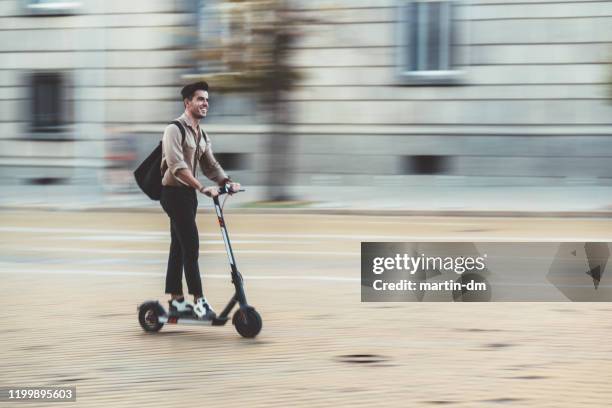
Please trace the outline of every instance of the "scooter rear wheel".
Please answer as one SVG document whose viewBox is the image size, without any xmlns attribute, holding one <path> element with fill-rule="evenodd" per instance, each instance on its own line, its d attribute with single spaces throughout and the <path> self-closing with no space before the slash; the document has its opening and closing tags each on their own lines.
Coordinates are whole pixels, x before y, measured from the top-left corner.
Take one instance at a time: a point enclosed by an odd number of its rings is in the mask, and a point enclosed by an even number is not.
<svg viewBox="0 0 612 408">
<path fill-rule="evenodd" d="M 157 332 L 162 328 L 164 324 L 159 322 L 159 317 L 158 308 L 156 304 L 152 303 L 145 303 L 140 307 L 139 312 L 139 322 L 141 326 L 145 331 L 150 332 Z"/>
<path fill-rule="evenodd" d="M 235 312 L 233 316 L 232 321 L 237 331 L 242 337 L 249 338 L 253 338 L 258 335 L 261 330 L 262 326 L 262 319 L 258 312 L 252 307 L 249 307 L 244 309 L 240 309 Z"/>
</svg>

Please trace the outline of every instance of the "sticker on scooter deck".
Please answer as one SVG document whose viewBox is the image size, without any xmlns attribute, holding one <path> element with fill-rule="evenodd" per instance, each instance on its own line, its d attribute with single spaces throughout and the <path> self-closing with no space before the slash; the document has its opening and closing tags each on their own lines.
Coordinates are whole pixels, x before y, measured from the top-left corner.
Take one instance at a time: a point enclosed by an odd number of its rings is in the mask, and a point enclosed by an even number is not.
<svg viewBox="0 0 612 408">
<path fill-rule="evenodd" d="M 185 317 L 170 316 L 166 317 L 159 317 L 159 323 L 176 324 L 184 324 L 205 325 L 212 325 L 214 321 L 210 320 L 202 320 L 193 318 Z"/>
</svg>

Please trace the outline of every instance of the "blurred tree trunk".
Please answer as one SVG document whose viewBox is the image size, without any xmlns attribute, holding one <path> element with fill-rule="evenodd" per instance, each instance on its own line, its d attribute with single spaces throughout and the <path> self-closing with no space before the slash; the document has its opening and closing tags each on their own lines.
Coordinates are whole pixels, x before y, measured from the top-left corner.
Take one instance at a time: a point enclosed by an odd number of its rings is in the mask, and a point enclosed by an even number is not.
<svg viewBox="0 0 612 408">
<path fill-rule="evenodd" d="M 223 0 L 218 3 L 220 12 L 219 17 L 226 21 L 227 38 L 206 38 L 206 42 L 198 52 L 197 57 L 207 66 L 224 67 L 220 72 L 208 72 L 201 75 L 202 79 L 207 80 L 213 89 L 244 92 L 256 92 L 262 107 L 269 113 L 272 131 L 268 138 L 267 151 L 268 162 L 266 168 L 267 199 L 277 201 L 290 199 L 289 187 L 292 182 L 294 154 L 291 132 L 291 109 L 287 106 L 286 97 L 300 79 L 299 71 L 290 65 L 290 58 L 297 35 L 296 26 L 308 22 L 286 7 L 286 0 Z"/>
<path fill-rule="evenodd" d="M 294 170 L 292 164 L 292 135 L 289 134 L 290 128 L 288 110 L 279 97 L 277 104 L 276 102 L 272 107 L 273 113 L 273 130 L 268 139 L 269 162 L 267 168 L 267 196 L 268 200 L 279 201 L 287 201 L 292 199 L 289 192 L 289 187 Z"/>
<path fill-rule="evenodd" d="M 286 103 L 284 96 L 292 88 L 294 84 L 276 80 L 273 78 L 287 78 L 286 73 L 290 71 L 288 61 L 292 39 L 285 26 L 280 23 L 274 32 L 273 73 L 270 85 L 271 91 L 270 108 L 273 113 L 273 130 L 269 138 L 268 150 L 270 159 L 268 165 L 267 179 L 266 183 L 268 187 L 267 198 L 273 201 L 287 201 L 292 199 L 289 192 L 294 170 L 292 165 L 293 155 L 292 143 L 293 137 L 290 133 L 290 125 L 292 121 L 290 117 L 291 112 Z M 283 11 L 276 10 L 276 21 L 282 21 L 282 16 L 277 15 Z"/>
</svg>

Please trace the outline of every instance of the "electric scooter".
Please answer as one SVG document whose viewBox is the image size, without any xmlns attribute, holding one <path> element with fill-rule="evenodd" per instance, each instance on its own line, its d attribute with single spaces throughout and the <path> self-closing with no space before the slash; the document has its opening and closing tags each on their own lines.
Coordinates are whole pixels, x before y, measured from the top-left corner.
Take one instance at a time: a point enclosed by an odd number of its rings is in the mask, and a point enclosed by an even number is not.
<svg viewBox="0 0 612 408">
<path fill-rule="evenodd" d="M 231 268 L 231 276 L 236 292 L 220 315 L 212 319 L 204 320 L 199 319 L 193 312 L 173 313 L 168 313 L 158 301 L 147 301 L 138 306 L 138 316 L 141 327 L 147 332 L 158 332 L 166 324 L 186 324 L 220 326 L 225 325 L 229 319 L 229 315 L 234 307 L 238 302 L 239 308 L 232 316 L 232 323 L 239 334 L 246 338 L 253 338 L 259 333 L 262 327 L 262 318 L 253 306 L 248 305 L 243 285 L 243 278 L 237 268 L 225 222 L 222 207 L 219 202 L 219 196 L 230 192 L 230 186 L 227 184 L 219 189 L 219 195 L 213 198 L 216 213 L 225 245 Z"/>
</svg>

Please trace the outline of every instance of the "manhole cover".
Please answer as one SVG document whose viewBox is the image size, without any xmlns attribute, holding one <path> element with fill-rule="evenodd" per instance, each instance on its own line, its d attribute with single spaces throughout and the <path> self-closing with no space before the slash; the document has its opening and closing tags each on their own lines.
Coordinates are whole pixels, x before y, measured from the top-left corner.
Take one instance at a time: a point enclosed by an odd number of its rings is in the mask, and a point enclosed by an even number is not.
<svg viewBox="0 0 612 408">
<path fill-rule="evenodd" d="M 338 357 L 338 361 L 346 363 L 365 364 L 370 364 L 379 363 L 387 361 L 386 357 L 380 355 L 370 354 L 351 354 L 347 355 L 342 355 Z"/>
</svg>

